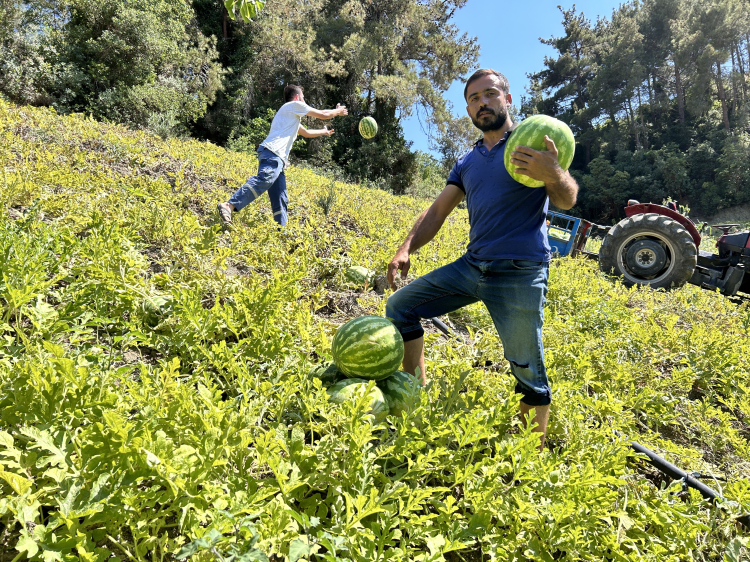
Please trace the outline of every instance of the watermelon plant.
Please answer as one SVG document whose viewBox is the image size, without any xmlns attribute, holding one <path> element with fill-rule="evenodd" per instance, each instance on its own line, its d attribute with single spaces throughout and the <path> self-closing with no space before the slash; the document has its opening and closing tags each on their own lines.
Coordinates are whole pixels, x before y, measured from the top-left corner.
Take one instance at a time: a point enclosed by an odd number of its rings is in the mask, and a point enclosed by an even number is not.
<svg viewBox="0 0 750 562">
<path fill-rule="evenodd" d="M 528 187 L 543 187 L 545 183 L 515 171 L 516 166 L 511 163 L 511 153 L 520 145 L 541 151 L 547 148 L 544 140 L 545 134 L 554 141 L 558 152 L 558 161 L 562 170 L 567 170 L 572 162 L 575 150 L 575 139 L 572 132 L 567 124 L 553 117 L 539 114 L 528 117 L 521 122 L 512 132 L 506 144 L 504 154 L 504 164 L 512 178 Z"/>
<path fill-rule="evenodd" d="M 568 258 L 552 261 L 543 335 L 553 393 L 547 449 L 538 455 L 534 430 L 517 417 L 518 396 L 491 318 L 482 305 L 472 305 L 450 316 L 458 338 L 427 332 L 425 354 L 428 382 L 405 415 L 375 425 L 366 410 L 367 394 L 335 405 L 312 370 L 331 361 L 335 332 L 354 317 L 384 315 L 385 295 L 353 292 L 340 273 L 353 262 L 383 270 L 425 203 L 339 182 L 341 200 L 326 218 L 314 199 L 330 182 L 309 169 L 287 168 L 289 192 L 296 202 L 284 235 L 277 232 L 266 200 L 239 213 L 233 232 L 219 230 L 214 206 L 258 164 L 253 156 L 194 141 L 167 139 L 42 108 L 14 106 L 0 102 L 0 561 L 219 560 L 497 560 L 740 561 L 748 558 L 746 533 L 733 519 L 750 510 L 750 425 L 749 355 L 750 308 L 692 286 L 667 293 L 613 283 L 588 261 Z M 465 210 L 457 209 L 430 245 L 413 258 L 412 273 L 419 276 L 462 255 L 469 226 Z M 724 500 L 715 506 L 658 473 L 630 450 L 632 438 L 721 491 Z M 154 330 L 144 322 L 144 295 L 171 295 L 171 313 Z"/>
<path fill-rule="evenodd" d="M 404 354 L 404 346 L 402 337 L 393 324 L 388 320 L 380 316 L 365 315 L 347 322 L 338 329 L 332 341 L 331 350 L 334 362 L 342 372 L 348 376 L 357 377 L 372 380 L 378 380 L 386 378 L 396 371 L 401 364 Z"/>
</svg>

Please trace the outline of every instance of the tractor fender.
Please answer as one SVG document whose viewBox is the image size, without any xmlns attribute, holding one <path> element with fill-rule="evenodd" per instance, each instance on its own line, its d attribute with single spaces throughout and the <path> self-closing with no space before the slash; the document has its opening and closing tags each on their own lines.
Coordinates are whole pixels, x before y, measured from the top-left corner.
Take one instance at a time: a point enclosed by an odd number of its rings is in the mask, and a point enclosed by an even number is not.
<svg viewBox="0 0 750 562">
<path fill-rule="evenodd" d="M 653 213 L 666 216 L 678 222 L 686 229 L 693 239 L 696 247 L 699 247 L 701 242 L 701 235 L 691 220 L 680 213 L 665 206 L 649 203 L 638 203 L 625 207 L 625 213 L 628 218 L 639 214 Z"/>
</svg>

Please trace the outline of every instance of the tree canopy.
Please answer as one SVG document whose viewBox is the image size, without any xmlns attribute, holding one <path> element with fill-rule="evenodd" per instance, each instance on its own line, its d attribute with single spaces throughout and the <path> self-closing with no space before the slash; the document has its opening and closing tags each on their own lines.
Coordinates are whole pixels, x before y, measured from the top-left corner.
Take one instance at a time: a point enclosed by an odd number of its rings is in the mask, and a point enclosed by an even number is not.
<svg viewBox="0 0 750 562">
<path fill-rule="evenodd" d="M 476 69 L 480 45 L 453 24 L 453 16 L 468 0 L 181 0 L 0 0 L 0 93 L 13 102 L 53 106 L 60 112 L 84 112 L 99 118 L 150 128 L 164 135 L 187 134 L 243 150 L 253 150 L 265 135 L 288 82 L 303 86 L 307 102 L 320 109 L 346 103 L 350 116 L 335 121 L 336 135 L 328 139 L 299 139 L 292 158 L 346 177 L 402 193 L 430 178 L 438 183 L 434 158 L 413 152 L 402 131 L 402 119 L 418 112 L 444 173 L 479 135 L 467 118 L 456 118 L 444 95 L 450 85 Z M 602 222 L 616 221 L 629 197 L 657 202 L 669 196 L 705 216 L 721 209 L 750 202 L 748 72 L 750 57 L 750 4 L 745 0 L 635 0 L 621 4 L 610 16 L 593 22 L 574 7 L 560 7 L 562 34 L 541 40 L 555 50 L 530 77 L 530 87 L 517 114 L 545 113 L 567 121 L 576 135 L 578 145 L 572 171 L 583 187 L 575 213 Z M 368 114 L 378 121 L 379 135 L 367 142 L 357 134 L 357 121 Z M 306 126 L 321 125 L 306 117 Z"/>
<path fill-rule="evenodd" d="M 747 163 L 750 157 L 749 112 L 746 72 L 750 58 L 750 22 L 748 2 L 741 0 L 646 0 L 622 4 L 609 18 L 591 22 L 580 11 L 562 9 L 564 36 L 542 40 L 555 48 L 557 55 L 544 60 L 544 69 L 529 76 L 532 84 L 522 109 L 524 114 L 546 113 L 567 121 L 577 136 L 577 154 L 572 168 L 583 187 L 576 212 L 595 220 L 610 221 L 622 216 L 622 209 L 629 198 L 658 202 L 668 196 L 706 216 L 724 208 L 750 202 L 750 177 Z"/>
</svg>

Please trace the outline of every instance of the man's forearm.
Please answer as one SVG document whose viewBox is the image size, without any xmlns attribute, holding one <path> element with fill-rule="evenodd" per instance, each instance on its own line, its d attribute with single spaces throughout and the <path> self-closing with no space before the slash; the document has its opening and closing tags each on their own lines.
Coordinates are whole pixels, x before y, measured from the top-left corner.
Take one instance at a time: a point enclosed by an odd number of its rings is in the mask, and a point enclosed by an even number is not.
<svg viewBox="0 0 750 562">
<path fill-rule="evenodd" d="M 320 112 L 324 115 L 318 118 L 326 120 L 334 119 L 333 118 L 340 115 L 340 111 L 337 109 L 326 109 L 328 110 L 323 110 Z"/>
<path fill-rule="evenodd" d="M 550 182 L 545 184 L 546 191 L 551 203 L 556 207 L 563 210 L 567 210 L 573 207 L 576 203 L 578 191 L 578 184 L 569 172 L 565 171 L 559 177 L 558 182 Z"/>
<path fill-rule="evenodd" d="M 414 253 L 420 248 L 432 240 L 444 223 L 444 219 L 437 216 L 432 207 L 430 207 L 419 216 L 400 248 L 405 250 L 410 254 Z"/>
<path fill-rule="evenodd" d="M 312 130 L 308 129 L 306 137 L 309 138 L 316 138 L 321 136 L 328 135 L 329 132 L 327 128 L 322 129 Z"/>
</svg>

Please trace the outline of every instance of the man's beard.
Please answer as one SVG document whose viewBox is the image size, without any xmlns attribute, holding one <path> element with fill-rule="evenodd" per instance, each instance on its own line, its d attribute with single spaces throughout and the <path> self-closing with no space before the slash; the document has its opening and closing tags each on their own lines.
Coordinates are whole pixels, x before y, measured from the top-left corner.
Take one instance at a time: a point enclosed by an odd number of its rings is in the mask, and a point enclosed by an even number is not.
<svg viewBox="0 0 750 562">
<path fill-rule="evenodd" d="M 499 113 L 495 113 L 491 108 L 483 108 L 479 111 L 490 111 L 495 117 L 491 122 L 482 122 L 477 118 L 472 117 L 472 122 L 480 131 L 485 132 L 498 130 L 502 128 L 507 119 L 507 111 L 501 108 Z M 483 119 L 486 116 L 482 116 Z"/>
</svg>

